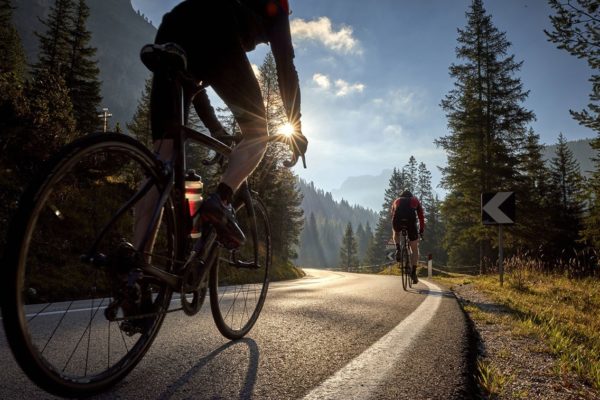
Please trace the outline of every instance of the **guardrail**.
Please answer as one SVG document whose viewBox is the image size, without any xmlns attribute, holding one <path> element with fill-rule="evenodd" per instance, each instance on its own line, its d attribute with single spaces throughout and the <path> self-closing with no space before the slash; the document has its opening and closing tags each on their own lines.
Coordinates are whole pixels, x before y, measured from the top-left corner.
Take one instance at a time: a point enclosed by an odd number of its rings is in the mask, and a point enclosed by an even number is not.
<svg viewBox="0 0 600 400">
<path fill-rule="evenodd" d="M 377 274 L 382 272 L 387 268 L 389 268 L 397 262 L 389 262 L 384 264 L 372 265 L 367 265 L 352 267 L 348 269 L 340 267 L 334 268 L 328 268 L 328 270 L 337 271 L 359 273 L 364 273 Z M 479 275 L 479 266 L 462 266 L 458 267 L 450 266 L 438 266 L 432 268 L 433 274 L 441 274 L 454 273 L 468 275 Z M 428 267 L 427 261 L 418 260 L 419 265 L 424 268 Z"/>
</svg>

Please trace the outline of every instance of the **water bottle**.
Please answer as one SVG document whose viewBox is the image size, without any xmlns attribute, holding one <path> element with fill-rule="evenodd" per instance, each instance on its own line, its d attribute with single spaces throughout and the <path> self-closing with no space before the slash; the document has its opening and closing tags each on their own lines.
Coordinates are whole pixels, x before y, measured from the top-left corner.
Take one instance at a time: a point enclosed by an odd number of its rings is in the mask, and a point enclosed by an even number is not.
<svg viewBox="0 0 600 400">
<path fill-rule="evenodd" d="M 185 194 L 189 207 L 189 211 L 192 222 L 192 229 L 190 233 L 190 238 L 198 238 L 200 235 L 199 226 L 199 215 L 198 211 L 203 200 L 202 195 L 203 183 L 200 176 L 193 170 L 189 170 L 185 177 Z"/>
</svg>

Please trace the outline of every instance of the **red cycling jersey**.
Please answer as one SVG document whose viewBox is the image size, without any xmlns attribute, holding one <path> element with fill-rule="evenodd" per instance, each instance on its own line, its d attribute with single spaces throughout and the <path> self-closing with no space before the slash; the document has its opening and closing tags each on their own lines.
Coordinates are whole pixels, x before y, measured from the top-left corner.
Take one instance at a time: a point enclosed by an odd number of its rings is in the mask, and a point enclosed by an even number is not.
<svg viewBox="0 0 600 400">
<path fill-rule="evenodd" d="M 401 197 L 396 199 L 393 203 L 391 209 L 392 220 L 394 220 L 394 216 L 397 210 L 401 209 L 405 211 L 408 207 L 408 214 L 411 219 L 415 219 L 415 213 L 418 218 L 419 222 L 419 231 L 423 232 L 425 228 L 425 224 L 424 213 L 422 206 L 418 198 L 414 196 L 409 197 Z"/>
</svg>

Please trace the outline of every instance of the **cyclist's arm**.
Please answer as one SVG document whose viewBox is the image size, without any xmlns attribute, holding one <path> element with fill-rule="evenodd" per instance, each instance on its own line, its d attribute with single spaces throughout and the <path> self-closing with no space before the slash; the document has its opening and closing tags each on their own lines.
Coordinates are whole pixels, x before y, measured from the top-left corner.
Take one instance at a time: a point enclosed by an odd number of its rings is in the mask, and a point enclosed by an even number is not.
<svg viewBox="0 0 600 400">
<path fill-rule="evenodd" d="M 425 224 L 424 211 L 422 206 L 420 202 L 419 203 L 417 207 L 417 214 L 419 221 L 419 228 L 420 233 L 423 233 L 425 229 Z"/>
<path fill-rule="evenodd" d="M 301 132 L 301 126 L 300 119 L 301 115 L 300 108 L 300 102 L 301 100 L 298 75 L 293 62 L 294 56 L 288 15 L 281 9 L 278 15 L 274 16 L 269 33 L 271 48 L 276 64 L 281 96 L 288 117 L 288 121 L 296 128 L 297 132 Z"/>
</svg>

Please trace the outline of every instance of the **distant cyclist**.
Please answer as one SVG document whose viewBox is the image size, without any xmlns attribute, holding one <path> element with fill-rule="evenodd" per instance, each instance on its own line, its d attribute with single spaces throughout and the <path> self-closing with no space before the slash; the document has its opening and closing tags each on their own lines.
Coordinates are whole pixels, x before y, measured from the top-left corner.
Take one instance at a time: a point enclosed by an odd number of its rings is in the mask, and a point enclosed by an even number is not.
<svg viewBox="0 0 600 400">
<path fill-rule="evenodd" d="M 243 140 L 236 145 L 228 159 L 228 165 L 214 194 L 205 200 L 200 211 L 201 218 L 215 227 L 220 240 L 229 244 L 229 248 L 239 246 L 244 240 L 244 235 L 237 225 L 231 205 L 233 195 L 260 162 L 266 149 L 268 132 L 265 107 L 258 82 L 246 54 L 260 43 L 269 43 L 276 63 L 280 92 L 289 123 L 294 127 L 292 149 L 296 159 L 306 152 L 307 140 L 301 133 L 300 93 L 298 76 L 293 61 L 294 56 L 289 23 L 289 9 L 288 0 L 215 0 L 211 1 L 185 0 L 165 15 L 158 30 L 155 42 L 158 46 L 143 48 L 142 57 L 150 60 L 155 52 L 171 52 L 176 56 L 182 49 L 187 57 L 187 70 L 195 80 L 202 81 L 202 86 L 211 86 L 231 110 L 241 130 Z M 175 107 L 171 83 L 164 74 L 155 72 L 151 96 L 151 121 L 154 146 L 164 160 L 171 159 L 173 143 L 168 129 L 172 126 Z M 205 91 L 187 90 L 186 107 L 193 103 L 200 117 L 212 133 L 223 130 L 211 109 Z M 145 218 L 141 218 L 138 222 L 144 228 Z M 140 214 L 144 214 L 144 205 L 140 205 Z M 150 199 L 147 204 L 155 204 Z"/>
<path fill-rule="evenodd" d="M 407 230 L 408 237 L 412 251 L 412 257 L 411 262 L 412 268 L 411 272 L 413 283 L 419 283 L 416 272 L 419 254 L 418 243 L 419 236 L 423 234 L 425 227 L 424 212 L 421 204 L 418 198 L 412 195 L 409 190 L 404 190 L 400 197 L 393 202 L 391 210 L 393 230 L 393 239 L 396 245 L 396 257 L 397 261 L 401 261 L 400 246 L 400 233 L 403 229 Z M 417 231 L 417 218 L 419 223 L 419 228 Z"/>
</svg>

